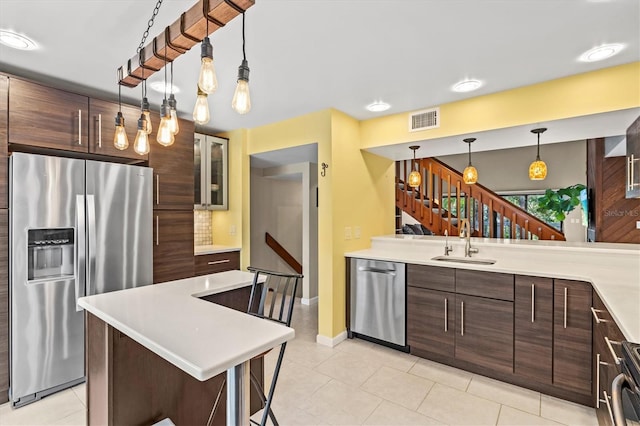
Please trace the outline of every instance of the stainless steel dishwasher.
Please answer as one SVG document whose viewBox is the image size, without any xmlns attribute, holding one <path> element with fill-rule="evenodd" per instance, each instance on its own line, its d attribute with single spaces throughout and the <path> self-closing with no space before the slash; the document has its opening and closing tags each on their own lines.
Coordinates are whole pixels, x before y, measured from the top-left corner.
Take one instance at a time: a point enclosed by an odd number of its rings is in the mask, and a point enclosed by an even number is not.
<svg viewBox="0 0 640 426">
<path fill-rule="evenodd" d="M 400 263 L 353 258 L 351 262 L 350 279 L 350 324 L 349 337 L 358 336 L 365 336 L 402 347 L 406 347 L 406 264 Z"/>
</svg>

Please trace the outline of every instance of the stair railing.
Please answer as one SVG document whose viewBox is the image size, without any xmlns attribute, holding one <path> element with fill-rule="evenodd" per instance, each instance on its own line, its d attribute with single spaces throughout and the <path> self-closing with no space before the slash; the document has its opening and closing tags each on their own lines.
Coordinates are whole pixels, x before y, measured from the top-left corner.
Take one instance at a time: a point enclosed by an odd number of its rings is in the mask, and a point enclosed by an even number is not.
<svg viewBox="0 0 640 426">
<path fill-rule="evenodd" d="M 434 158 L 396 161 L 396 206 L 416 219 L 435 234 L 442 235 L 446 229 L 449 235 L 458 235 L 458 220 L 466 217 L 471 223 L 472 235 L 497 238 L 557 240 L 565 240 L 564 234 L 521 208 L 509 202 L 494 192 L 478 183 L 471 185 L 465 184 L 461 173 Z M 417 168 L 420 172 L 423 180 L 418 188 L 412 188 L 405 184 L 408 180 L 409 173 Z"/>
<path fill-rule="evenodd" d="M 302 265 L 272 236 L 267 232 L 265 234 L 265 241 L 268 246 L 289 266 L 298 274 L 302 274 Z"/>
</svg>

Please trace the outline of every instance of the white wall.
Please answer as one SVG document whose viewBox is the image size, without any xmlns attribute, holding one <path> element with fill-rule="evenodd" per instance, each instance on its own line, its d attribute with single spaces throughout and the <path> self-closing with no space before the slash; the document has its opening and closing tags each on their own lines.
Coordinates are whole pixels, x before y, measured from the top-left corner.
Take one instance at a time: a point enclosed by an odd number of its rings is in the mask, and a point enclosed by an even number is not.
<svg viewBox="0 0 640 426">
<path fill-rule="evenodd" d="M 251 168 L 251 265 L 291 273 L 291 268 L 274 253 L 264 242 L 265 231 L 269 233 L 302 264 L 304 279 L 299 293 L 302 297 L 302 302 L 308 304 L 317 302 L 318 288 L 317 282 L 318 246 L 318 216 L 316 204 L 317 172 L 317 164 L 307 162 L 264 169 Z"/>
<path fill-rule="evenodd" d="M 547 189 L 557 189 L 580 183 L 586 185 L 586 140 L 540 145 L 540 157 L 547 165 L 548 170 L 547 179 L 540 181 L 533 181 L 528 178 L 528 170 L 530 163 L 536 159 L 536 146 L 532 146 L 492 151 L 487 151 L 474 153 L 472 143 L 472 162 L 478 171 L 479 178 L 478 182 L 495 192 L 516 192 L 543 191 Z M 580 208 L 576 208 L 567 218 L 564 223 L 564 230 L 567 241 L 586 241 L 586 228 L 581 223 Z M 438 157 L 438 159 L 456 170 L 462 171 L 468 165 L 468 153 Z"/>
</svg>

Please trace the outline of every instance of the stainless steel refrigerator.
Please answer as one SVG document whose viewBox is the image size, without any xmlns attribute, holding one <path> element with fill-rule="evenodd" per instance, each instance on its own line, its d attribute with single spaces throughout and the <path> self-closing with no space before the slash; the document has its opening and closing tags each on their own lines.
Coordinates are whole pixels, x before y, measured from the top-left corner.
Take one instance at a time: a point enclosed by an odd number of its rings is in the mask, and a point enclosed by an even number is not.
<svg viewBox="0 0 640 426">
<path fill-rule="evenodd" d="M 78 297 L 152 284 L 152 169 L 120 164 L 19 153 L 13 153 L 10 158 L 10 395 L 13 406 L 20 406 L 83 381 L 85 373 L 84 340 L 84 312 L 77 305 Z"/>
</svg>

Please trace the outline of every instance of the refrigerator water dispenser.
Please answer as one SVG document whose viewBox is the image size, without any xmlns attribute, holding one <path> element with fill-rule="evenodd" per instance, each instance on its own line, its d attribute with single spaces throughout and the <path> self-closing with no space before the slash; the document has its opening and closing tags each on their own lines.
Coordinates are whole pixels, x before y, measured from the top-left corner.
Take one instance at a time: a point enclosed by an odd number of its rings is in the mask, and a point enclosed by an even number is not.
<svg viewBox="0 0 640 426">
<path fill-rule="evenodd" d="M 71 277 L 74 273 L 74 228 L 55 228 L 53 229 L 32 229 L 28 230 L 28 260 L 27 277 L 28 281 L 33 281 L 47 279 L 58 279 Z"/>
</svg>

